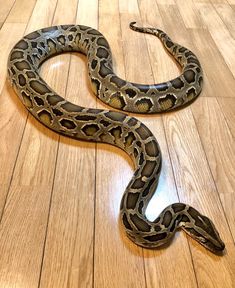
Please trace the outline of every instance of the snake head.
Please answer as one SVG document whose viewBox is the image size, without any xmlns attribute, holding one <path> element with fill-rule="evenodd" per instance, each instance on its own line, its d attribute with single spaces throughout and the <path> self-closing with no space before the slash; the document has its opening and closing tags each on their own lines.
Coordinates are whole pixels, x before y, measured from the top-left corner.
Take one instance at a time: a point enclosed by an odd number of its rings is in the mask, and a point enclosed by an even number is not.
<svg viewBox="0 0 235 288">
<path fill-rule="evenodd" d="M 212 221 L 207 217 L 203 215 L 202 215 L 196 210 L 191 207 L 190 209 L 194 212 L 193 213 L 189 213 L 190 219 L 191 217 L 191 222 L 184 222 L 180 225 L 183 230 L 203 246 L 212 252 L 218 254 L 222 252 L 224 250 L 225 246 L 224 242 L 221 239 L 219 234 Z"/>
</svg>

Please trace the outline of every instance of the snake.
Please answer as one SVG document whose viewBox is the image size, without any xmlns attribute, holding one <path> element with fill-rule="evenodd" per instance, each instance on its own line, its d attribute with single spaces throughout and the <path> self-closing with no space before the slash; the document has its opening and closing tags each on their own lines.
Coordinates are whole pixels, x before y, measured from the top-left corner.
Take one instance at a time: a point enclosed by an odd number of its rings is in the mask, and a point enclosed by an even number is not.
<svg viewBox="0 0 235 288">
<path fill-rule="evenodd" d="M 97 97 L 110 106 L 125 111 L 140 113 L 155 113 L 164 112 L 182 107 L 193 101 L 199 94 L 202 88 L 203 77 L 201 65 L 195 54 L 186 48 L 172 41 L 166 33 L 156 28 L 149 28 L 137 27 L 135 22 L 131 22 L 129 27 L 136 31 L 153 34 L 158 37 L 166 49 L 182 67 L 182 74 L 173 80 L 158 84 L 150 85 L 132 83 L 121 79 L 113 71 L 111 50 L 107 40 L 98 30 L 84 25 L 61 25 L 44 28 L 30 33 L 17 42 L 10 52 L 8 60 L 8 77 L 13 88 L 28 111 L 43 124 L 54 131 L 66 136 L 86 141 L 107 143 L 118 147 L 125 151 L 132 159 L 134 164 L 134 173 L 122 197 L 120 208 L 120 218 L 127 235 L 134 243 L 145 248 L 155 248 L 170 243 L 177 230 L 181 228 L 191 237 L 206 248 L 215 253 L 220 253 L 224 250 L 225 245 L 212 221 L 190 205 L 179 202 L 167 206 L 153 222 L 148 219 L 145 212 L 149 203 L 157 188 L 162 165 L 162 158 L 159 145 L 154 135 L 140 120 L 125 113 L 117 111 L 83 107 L 74 104 L 57 94 L 40 76 L 40 68 L 43 62 L 53 56 L 66 52 L 79 52 L 87 56 L 88 72 L 92 88 Z"/>
</svg>

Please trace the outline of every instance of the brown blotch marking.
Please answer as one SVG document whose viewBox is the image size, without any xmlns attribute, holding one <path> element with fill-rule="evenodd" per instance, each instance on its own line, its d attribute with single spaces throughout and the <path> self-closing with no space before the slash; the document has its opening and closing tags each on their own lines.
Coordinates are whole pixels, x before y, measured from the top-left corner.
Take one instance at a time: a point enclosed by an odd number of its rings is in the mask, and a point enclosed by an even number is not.
<svg viewBox="0 0 235 288">
<path fill-rule="evenodd" d="M 97 39 L 97 43 L 98 45 L 103 46 L 107 48 L 109 48 L 109 45 L 107 41 L 102 37 L 101 37 Z"/>
<path fill-rule="evenodd" d="M 145 182 L 144 182 L 139 178 L 135 180 L 131 186 L 131 188 L 136 189 L 142 188 L 145 184 Z"/>
<path fill-rule="evenodd" d="M 136 91 L 130 88 L 129 88 L 125 90 L 126 94 L 131 98 L 135 97 L 137 95 Z"/>
<path fill-rule="evenodd" d="M 133 153 L 134 154 L 134 158 L 137 158 L 138 154 L 139 156 L 139 152 L 135 147 Z"/>
<path fill-rule="evenodd" d="M 154 242 L 159 241 L 165 239 L 167 237 L 167 233 L 165 231 L 164 233 L 160 233 L 150 236 L 145 236 L 144 239 L 149 240 L 147 241 Z"/>
<path fill-rule="evenodd" d="M 144 190 L 142 194 L 143 197 L 147 196 L 151 190 L 151 188 L 154 182 L 155 182 L 155 178 L 154 178 L 150 180 L 147 186 Z"/>
<path fill-rule="evenodd" d="M 122 122 L 123 122 L 126 117 L 126 115 L 122 113 L 118 112 L 110 111 L 106 113 L 105 112 L 105 116 L 110 119 L 115 121 Z"/>
<path fill-rule="evenodd" d="M 190 88 L 186 93 L 187 93 L 187 98 L 188 100 L 192 100 L 196 95 L 196 92 L 194 88 Z"/>
<path fill-rule="evenodd" d="M 49 52 L 50 50 L 52 53 L 57 51 L 56 48 L 56 43 L 50 39 L 47 39 L 47 43 L 49 48 Z"/>
<path fill-rule="evenodd" d="M 18 70 L 22 70 L 26 69 L 30 70 L 31 68 L 29 64 L 27 63 L 29 62 L 27 62 L 23 60 L 24 61 L 17 62 L 14 64 Z"/>
<path fill-rule="evenodd" d="M 96 116 L 84 115 L 78 115 L 74 118 L 77 120 L 82 121 L 92 121 L 96 120 L 97 117 Z"/>
<path fill-rule="evenodd" d="M 151 135 L 148 129 L 145 125 L 141 123 L 141 124 L 136 130 L 136 132 L 140 135 L 141 139 L 145 140 L 146 139 L 150 136 L 151 136 Z"/>
<path fill-rule="evenodd" d="M 170 232 L 172 232 L 177 228 L 179 223 L 180 223 L 182 219 L 182 215 L 179 214 L 173 222 L 170 229 Z"/>
<path fill-rule="evenodd" d="M 136 101 L 136 103 L 137 109 L 138 107 L 139 112 L 143 112 L 142 113 L 150 111 L 153 105 L 152 101 L 150 99 L 146 98 L 143 98 Z"/>
<path fill-rule="evenodd" d="M 135 133 L 132 132 L 128 133 L 128 134 L 125 138 L 125 146 L 128 147 L 131 145 L 132 145 L 133 141 L 136 139 L 134 134 Z"/>
<path fill-rule="evenodd" d="M 89 136 L 93 136 L 99 129 L 99 127 L 95 124 L 89 124 L 85 125 L 83 128 L 82 126 L 82 131 L 83 131 L 85 135 Z"/>
<path fill-rule="evenodd" d="M 107 50 L 101 47 L 100 46 L 97 50 L 96 56 L 100 58 L 108 58 L 109 54 Z"/>
<path fill-rule="evenodd" d="M 123 221 L 124 226 L 129 230 L 132 230 L 132 228 L 128 221 L 126 214 L 124 214 L 122 219 Z"/>
<path fill-rule="evenodd" d="M 51 110 L 53 111 L 53 113 L 57 116 L 62 116 L 63 114 L 61 111 L 55 108 Z"/>
<path fill-rule="evenodd" d="M 51 92 L 46 86 L 45 84 L 40 83 L 40 82 L 35 80 L 31 80 L 30 83 L 30 85 L 34 91 L 40 94 L 45 94 Z"/>
<path fill-rule="evenodd" d="M 26 74 L 28 78 L 35 78 L 36 76 L 36 74 L 35 73 L 31 71 L 27 71 Z"/>
<path fill-rule="evenodd" d="M 155 231 L 158 232 L 162 230 L 162 228 L 158 225 L 157 224 L 154 228 Z"/>
<path fill-rule="evenodd" d="M 106 66 L 107 62 L 105 61 L 101 61 L 100 64 L 99 75 L 100 73 L 101 77 L 105 77 L 110 74 L 112 74 L 112 70 Z"/>
<path fill-rule="evenodd" d="M 68 35 L 69 42 L 70 41 L 74 40 L 73 39 L 73 35 L 72 34 Z"/>
<path fill-rule="evenodd" d="M 168 40 L 165 42 L 167 47 L 170 48 L 175 44 L 171 41 L 169 40 Z"/>
<path fill-rule="evenodd" d="M 188 216 L 184 215 L 183 215 L 181 219 L 181 222 L 190 222 L 190 220 Z"/>
<path fill-rule="evenodd" d="M 91 79 L 91 86 L 92 90 L 96 96 L 97 95 L 98 95 L 99 90 L 100 88 L 100 84 L 99 80 L 95 79 Z"/>
<path fill-rule="evenodd" d="M 60 102 L 63 101 L 64 101 L 64 99 L 58 95 L 48 95 L 47 98 L 47 100 L 50 105 L 55 105 Z"/>
<path fill-rule="evenodd" d="M 144 161 L 144 155 L 145 154 L 141 153 L 139 159 L 139 163 L 138 161 L 139 165 L 142 165 Z"/>
<path fill-rule="evenodd" d="M 48 111 L 44 110 L 43 110 L 39 112 L 38 115 L 41 121 L 46 124 L 49 125 L 50 125 L 52 121 L 52 117 L 50 113 Z"/>
<path fill-rule="evenodd" d="M 184 47 L 181 47 L 179 50 L 180 53 L 182 53 L 188 50 Z"/>
<path fill-rule="evenodd" d="M 134 209 L 136 206 L 140 194 L 138 193 L 131 193 L 129 192 L 127 196 L 127 198 L 126 205 L 127 209 Z"/>
<path fill-rule="evenodd" d="M 99 31 L 94 29 L 91 29 L 87 31 L 87 34 L 100 35 L 100 32 Z"/>
<path fill-rule="evenodd" d="M 176 101 L 176 99 L 174 95 L 172 94 L 167 94 L 164 98 L 160 98 L 158 101 L 160 106 L 161 106 L 161 109 L 166 110 L 170 109 L 171 108 L 175 105 Z"/>
<path fill-rule="evenodd" d="M 66 40 L 65 42 L 65 36 L 61 35 L 57 38 L 59 42 L 63 45 L 65 45 Z"/>
<path fill-rule="evenodd" d="M 69 102 L 67 102 L 63 104 L 62 103 L 61 108 L 62 108 L 67 111 L 70 112 L 79 112 L 81 111 L 81 107 Z"/>
<path fill-rule="evenodd" d="M 25 38 L 30 40 L 35 39 L 41 36 L 40 35 L 37 31 L 35 31 L 25 36 Z"/>
<path fill-rule="evenodd" d="M 187 51 L 185 54 L 186 57 L 192 56 L 196 56 L 190 51 Z"/>
<path fill-rule="evenodd" d="M 102 119 L 101 121 L 100 119 L 100 125 L 101 123 L 104 127 L 108 127 L 111 123 L 107 121 Z"/>
<path fill-rule="evenodd" d="M 124 98 L 120 95 L 120 92 L 115 92 L 117 93 L 112 94 L 109 101 L 110 106 L 115 107 L 113 108 L 121 109 L 125 107 L 126 105 Z"/>
<path fill-rule="evenodd" d="M 28 48 L 28 43 L 24 40 L 20 40 L 15 46 L 15 48 L 22 49 L 24 50 Z"/>
<path fill-rule="evenodd" d="M 142 200 L 139 204 L 138 211 L 141 215 L 143 211 L 144 203 Z"/>
<path fill-rule="evenodd" d="M 24 54 L 23 51 L 15 51 L 11 53 L 10 60 L 20 59 L 23 58 Z"/>
<path fill-rule="evenodd" d="M 126 86 L 126 81 L 125 81 L 120 78 L 116 76 L 112 76 L 110 79 L 111 82 L 115 84 L 116 84 L 117 87 L 120 88 L 124 86 L 125 84 Z"/>
<path fill-rule="evenodd" d="M 203 83 L 203 78 L 204 77 L 200 76 L 198 81 L 199 83 L 200 88 L 201 87 Z"/>
<path fill-rule="evenodd" d="M 91 63 L 91 68 L 94 70 L 96 68 L 98 61 L 94 59 L 93 59 Z"/>
<path fill-rule="evenodd" d="M 151 228 L 145 221 L 140 218 L 135 214 L 134 215 L 130 215 L 130 218 L 131 220 L 137 228 L 139 230 L 145 232 L 149 232 Z"/>
<path fill-rule="evenodd" d="M 164 82 L 165 83 L 156 84 L 155 87 L 158 91 L 164 91 L 168 89 L 168 84 Z"/>
<path fill-rule="evenodd" d="M 8 72 L 10 73 L 11 70 L 11 72 L 14 76 L 16 73 L 15 69 L 12 67 L 11 67 L 10 71 Z"/>
<path fill-rule="evenodd" d="M 170 224 L 172 220 L 172 215 L 170 211 L 166 211 L 163 217 L 162 223 L 166 228 L 169 227 Z"/>
<path fill-rule="evenodd" d="M 200 65 L 199 61 L 195 58 L 191 57 L 190 56 L 187 60 L 188 63 L 193 63 L 198 65 L 199 67 Z"/>
<path fill-rule="evenodd" d="M 158 156 L 159 152 L 158 145 L 157 147 L 156 141 L 152 140 L 151 141 L 145 144 L 145 149 L 147 154 L 152 157 Z"/>
<path fill-rule="evenodd" d="M 29 95 L 28 95 L 24 92 L 21 93 L 24 101 L 25 106 L 28 108 L 32 108 L 33 106 L 32 101 Z"/>
<path fill-rule="evenodd" d="M 26 79 L 24 75 L 20 74 L 18 77 L 19 83 L 22 87 L 23 86 L 26 84 Z"/>
<path fill-rule="evenodd" d="M 186 205 L 182 203 L 173 203 L 175 204 L 171 204 L 173 205 L 171 206 L 175 213 L 177 213 L 185 209 Z"/>
<path fill-rule="evenodd" d="M 121 127 L 113 127 L 115 128 L 111 128 L 109 131 L 111 134 L 112 135 L 114 136 L 116 142 L 119 138 L 120 139 L 122 131 Z"/>
<path fill-rule="evenodd" d="M 138 120 L 132 117 L 132 118 L 129 119 L 127 123 L 128 123 L 129 126 L 135 126 L 138 122 Z"/>
<path fill-rule="evenodd" d="M 62 126 L 68 129 L 72 129 L 76 128 L 76 124 L 72 121 L 68 119 L 61 119 L 60 122 Z"/>
<path fill-rule="evenodd" d="M 201 214 L 196 210 L 192 207 L 189 207 L 188 212 L 193 218 L 195 220 L 195 224 L 200 227 L 204 229 L 205 227 L 204 223 L 198 218 L 201 217 Z"/>
<path fill-rule="evenodd" d="M 144 176 L 149 177 L 151 176 L 156 166 L 156 165 L 155 161 L 149 161 L 147 160 L 145 165 L 144 166 L 141 174 Z"/>
<path fill-rule="evenodd" d="M 195 82 L 195 76 L 196 76 L 194 71 L 192 70 L 188 70 L 183 73 L 185 80 L 189 83 Z"/>
<path fill-rule="evenodd" d="M 176 89 L 179 89 L 183 87 L 184 85 L 184 83 L 179 77 L 171 81 L 172 86 Z"/>
<path fill-rule="evenodd" d="M 43 106 L 44 105 L 44 101 L 40 98 L 36 96 L 35 98 L 34 96 L 34 99 L 38 106 Z"/>
</svg>

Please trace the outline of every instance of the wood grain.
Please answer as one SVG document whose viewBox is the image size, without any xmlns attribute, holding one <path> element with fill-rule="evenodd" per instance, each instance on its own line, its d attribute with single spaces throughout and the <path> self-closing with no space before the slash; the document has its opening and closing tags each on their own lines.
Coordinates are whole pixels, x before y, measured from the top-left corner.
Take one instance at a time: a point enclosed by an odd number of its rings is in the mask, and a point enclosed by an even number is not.
<svg viewBox="0 0 235 288">
<path fill-rule="evenodd" d="M 194 1 L 168 0 L 113 0 L 67 0 L 4 0 L 0 5 L 0 163 L 2 168 L 0 172 L 0 287 L 131 287 L 161 288 L 166 287 L 216 287 L 233 288 L 235 284 L 235 233 L 234 168 L 235 156 L 234 150 L 235 128 L 235 81 L 234 58 L 235 0 L 198 0 Z M 164 207 L 171 203 L 179 201 L 191 204 L 213 220 L 226 244 L 225 254 L 221 257 L 214 255 L 181 232 L 177 233 L 171 244 L 161 249 L 148 250 L 138 247 L 127 238 L 119 222 L 119 207 L 122 195 L 133 173 L 133 164 L 125 153 L 112 146 L 76 141 L 59 135 L 44 127 L 28 114 L 6 80 L 6 64 L 9 51 L 14 44 L 23 34 L 47 26 L 68 23 L 77 23 L 99 28 L 109 41 L 113 54 L 114 69 L 120 77 L 136 82 L 147 83 L 166 81 L 179 75 L 180 69 L 164 49 L 161 43 L 156 37 L 135 32 L 129 29 L 130 21 L 137 21 L 138 25 L 157 27 L 167 32 L 173 40 L 191 49 L 199 58 L 204 70 L 204 88 L 198 99 L 188 107 L 175 112 L 158 115 L 134 115 L 149 127 L 159 141 L 163 157 L 163 166 L 158 188 L 146 211 L 147 218 L 154 220 Z M 86 57 L 74 53 L 56 56 L 44 63 L 40 74 L 59 94 L 73 102 L 83 106 L 110 109 L 92 94 L 87 74 Z"/>
</svg>

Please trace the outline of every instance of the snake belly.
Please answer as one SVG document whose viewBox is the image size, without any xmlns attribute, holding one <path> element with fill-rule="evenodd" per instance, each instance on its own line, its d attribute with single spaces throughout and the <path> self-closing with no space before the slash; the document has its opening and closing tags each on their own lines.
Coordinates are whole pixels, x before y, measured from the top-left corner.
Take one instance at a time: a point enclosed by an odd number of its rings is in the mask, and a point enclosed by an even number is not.
<svg viewBox="0 0 235 288">
<path fill-rule="evenodd" d="M 158 143 L 151 131 L 141 122 L 137 119 L 120 112 L 106 110 L 86 108 L 71 103 L 60 96 L 40 77 L 39 72 L 40 65 L 50 57 L 65 52 L 80 52 L 86 54 L 88 59 L 88 69 L 93 89 L 101 100 L 114 107 L 133 112 L 161 112 L 181 106 L 187 103 L 197 96 L 201 90 L 202 72 L 200 65 L 195 55 L 187 49 L 172 42 L 165 33 L 153 28 L 134 28 L 139 31 L 157 34 L 167 48 L 184 67 L 184 71 L 182 75 L 174 80 L 165 83 L 153 85 L 142 85 L 130 83 L 120 79 L 112 71 L 112 57 L 108 42 L 100 32 L 90 27 L 79 25 L 62 25 L 41 29 L 24 36 L 13 48 L 10 53 L 8 63 L 8 73 L 11 84 L 22 102 L 32 115 L 49 128 L 64 135 L 83 140 L 107 143 L 114 145 L 124 150 L 133 159 L 135 166 L 135 172 L 125 191 L 121 201 L 120 216 L 128 236 L 138 245 L 151 248 L 160 246 L 169 242 L 177 228 L 181 228 L 193 238 L 212 252 L 222 251 L 225 246 L 211 220 L 192 207 L 182 203 L 175 203 L 166 207 L 155 221 L 149 221 L 145 215 L 146 208 L 156 189 L 161 169 L 161 155 Z M 154 105 L 146 109 L 145 100 L 150 100 Z M 118 107 L 117 102 L 122 99 L 126 105 Z M 141 109 L 138 100 L 142 103 Z"/>
</svg>

